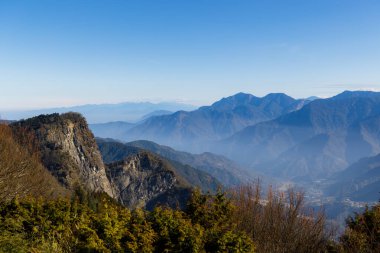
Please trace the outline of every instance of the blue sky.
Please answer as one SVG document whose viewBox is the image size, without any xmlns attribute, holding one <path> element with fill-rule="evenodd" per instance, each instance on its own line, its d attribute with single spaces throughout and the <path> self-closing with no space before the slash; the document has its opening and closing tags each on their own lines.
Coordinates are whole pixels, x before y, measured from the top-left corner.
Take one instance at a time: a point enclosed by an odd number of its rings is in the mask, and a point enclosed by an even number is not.
<svg viewBox="0 0 380 253">
<path fill-rule="evenodd" d="M 241 91 L 261 96 L 271 92 L 283 92 L 295 97 L 330 96 L 345 90 L 368 89 L 380 91 L 380 1 L 376 0 L 176 0 L 102 0 L 40 0 L 36 1 L 0 0 L 0 108 L 5 109 L 62 106 L 90 103 L 133 101 L 182 101 L 195 104 L 207 104 L 218 99 Z"/>
</svg>

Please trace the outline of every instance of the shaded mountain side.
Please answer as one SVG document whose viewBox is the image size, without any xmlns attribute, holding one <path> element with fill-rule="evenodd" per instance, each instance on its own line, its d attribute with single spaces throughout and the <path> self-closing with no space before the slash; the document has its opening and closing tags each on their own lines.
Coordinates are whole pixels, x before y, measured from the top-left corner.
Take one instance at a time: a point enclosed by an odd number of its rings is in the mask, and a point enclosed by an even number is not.
<svg viewBox="0 0 380 253">
<path fill-rule="evenodd" d="M 191 186 L 200 188 L 204 192 L 215 192 L 222 185 L 216 179 L 207 173 L 176 161 L 169 159 L 164 158 L 159 155 L 139 147 L 131 146 L 119 142 L 101 139 L 97 138 L 97 142 L 105 163 L 113 163 L 124 159 L 129 156 L 134 155 L 141 154 L 139 153 L 144 152 L 152 157 L 156 157 L 157 159 L 161 159 L 168 167 L 178 175 Z"/>
<path fill-rule="evenodd" d="M 256 169 L 260 168 L 262 171 L 282 177 L 293 179 L 305 177 L 311 177 L 311 179 L 327 177 L 335 172 L 345 169 L 351 163 L 365 156 L 373 155 L 380 152 L 380 93 L 372 92 L 345 92 L 332 98 L 315 100 L 306 105 L 301 109 L 281 116 L 276 119 L 251 126 L 218 143 L 214 150 L 240 161 Z"/>
<path fill-rule="evenodd" d="M 318 178 L 326 178 L 338 171 L 348 166 L 348 162 L 337 158 L 345 155 L 343 150 L 340 148 L 342 145 L 340 136 L 325 134 L 318 134 L 310 138 L 295 145 L 271 160 L 256 164 L 254 168 L 260 171 L 266 171 L 266 175 L 274 177 L 290 178 L 296 182 L 300 181 L 305 182 Z"/>
<path fill-rule="evenodd" d="M 236 186 L 249 181 L 254 177 L 239 167 L 241 166 L 227 158 L 223 156 L 213 154 L 208 152 L 200 154 L 193 154 L 185 152 L 175 150 L 167 146 L 160 145 L 150 141 L 139 140 L 141 141 L 136 141 L 127 143 L 125 144 L 131 147 L 136 147 L 148 150 L 161 156 L 172 161 L 176 161 L 183 164 L 188 165 L 197 169 L 205 172 L 209 174 L 215 178 L 222 183 L 225 187 L 231 187 Z"/>
<path fill-rule="evenodd" d="M 191 193 L 190 184 L 180 176 L 170 164 L 149 152 L 139 151 L 138 153 L 129 155 L 121 161 L 109 164 L 106 171 L 114 191 L 116 199 L 123 205 L 133 209 L 136 208 L 146 208 L 151 209 L 158 204 L 169 206 L 173 208 L 177 207 L 184 208 L 187 201 Z"/>
<path fill-rule="evenodd" d="M 94 124 L 90 124 L 89 126 L 91 130 L 96 137 L 108 138 L 119 139 L 123 138 L 127 133 L 135 124 L 126 122 L 118 121 L 117 122 L 113 122 Z"/>
<path fill-rule="evenodd" d="M 59 182 L 69 189 L 73 190 L 78 185 L 84 186 L 86 190 L 97 192 L 104 192 L 112 197 L 113 195 L 111 186 L 107 178 L 104 165 L 93 135 L 89 129 L 85 120 L 80 114 L 74 113 L 67 113 L 62 115 L 56 114 L 46 115 L 42 115 L 29 119 L 16 122 L 11 125 L 15 133 L 26 133 L 35 136 L 42 163 Z"/>
<path fill-rule="evenodd" d="M 130 141 L 144 139 L 153 141 L 184 150 L 196 152 L 203 151 L 205 147 L 203 144 L 230 136 L 231 135 L 247 126 L 260 122 L 276 118 L 281 115 L 298 109 L 308 102 L 307 100 L 296 100 L 284 94 L 270 94 L 261 98 L 249 94 L 239 93 L 236 95 L 221 99 L 210 106 L 205 106 L 190 112 L 184 111 L 180 111 L 167 115 L 152 117 L 134 127 L 122 138 L 117 138 L 126 141 Z"/>
<path fill-rule="evenodd" d="M 139 123 L 141 123 L 151 117 L 157 116 L 168 115 L 173 113 L 173 111 L 165 110 L 156 110 L 158 111 L 154 111 L 143 116 L 141 118 Z"/>
<path fill-rule="evenodd" d="M 59 184 L 55 177 L 52 176 L 41 163 L 36 151 L 32 149 L 32 143 L 29 143 L 29 140 L 20 140 L 19 137 L 14 134 L 9 126 L 0 124 L 0 202 L 14 199 L 16 196 L 22 198 L 31 196 L 36 197 L 42 197 L 49 200 L 58 197 L 64 197 L 69 195 L 69 192 Z"/>
<path fill-rule="evenodd" d="M 102 156 L 103 161 L 107 164 L 123 160 L 126 157 L 132 154 L 136 154 L 141 151 L 142 151 L 142 149 L 137 147 L 126 145 L 125 144 L 112 139 L 106 139 L 96 138 L 96 141 L 100 152 Z"/>
<path fill-rule="evenodd" d="M 349 198 L 350 200 L 357 201 L 370 201 L 375 202 L 380 199 L 380 154 L 372 157 L 364 158 L 360 160 L 353 164 L 343 171 L 338 173 L 331 178 L 332 182 L 326 189 L 325 191 L 327 195 L 334 196 L 343 199 Z"/>
</svg>

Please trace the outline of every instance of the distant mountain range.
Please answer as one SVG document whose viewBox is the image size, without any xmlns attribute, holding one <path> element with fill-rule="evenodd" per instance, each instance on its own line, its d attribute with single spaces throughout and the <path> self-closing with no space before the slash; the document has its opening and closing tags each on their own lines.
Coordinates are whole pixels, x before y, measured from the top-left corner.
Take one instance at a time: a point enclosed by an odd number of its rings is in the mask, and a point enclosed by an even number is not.
<svg viewBox="0 0 380 253">
<path fill-rule="evenodd" d="M 131 208 L 140 207 L 150 208 L 159 203 L 171 205 L 183 204 L 194 186 L 206 191 L 215 191 L 219 186 L 232 187 L 251 181 L 253 177 L 260 175 L 285 189 L 292 185 L 304 187 L 313 206 L 326 205 L 332 216 L 341 217 L 343 213 L 335 208 L 338 204 L 346 212 L 360 208 L 366 203 L 373 203 L 379 199 L 380 179 L 380 92 L 346 91 L 331 98 L 294 99 L 284 94 L 270 94 L 260 98 L 249 94 L 239 93 L 195 110 L 170 113 L 166 110 L 153 111 L 136 123 L 119 121 L 90 125 L 91 130 L 100 138 L 94 139 L 84 118 L 76 113 L 44 115 L 16 122 L 3 121 L 21 139 L 35 136 L 41 164 L 55 179 L 47 179 L 47 184 L 59 184 L 59 192 L 72 192 L 78 184 L 89 191 L 102 192 Z"/>
<path fill-rule="evenodd" d="M 18 120 L 31 117 L 42 114 L 77 112 L 82 114 L 90 124 L 103 123 L 115 121 L 123 121 L 135 123 L 153 115 L 161 115 L 180 110 L 193 110 L 197 108 L 192 105 L 170 102 L 155 103 L 145 102 L 125 102 L 127 103 L 109 104 L 93 104 L 70 107 L 51 108 L 32 110 L 24 110 L 2 111 L 0 113 L 4 119 L 14 120 Z"/>
<path fill-rule="evenodd" d="M 340 199 L 349 198 L 356 200 L 364 199 L 373 200 L 376 189 L 380 187 L 374 164 L 380 151 L 380 93 L 364 91 L 346 91 L 333 97 L 324 99 L 313 97 L 306 99 L 294 99 L 282 93 L 269 94 L 263 97 L 257 97 L 249 94 L 241 93 L 222 99 L 209 106 L 190 111 L 179 111 L 171 113 L 166 110 L 153 111 L 139 122 L 131 123 L 120 121 L 89 125 L 96 136 L 116 139 L 120 141 L 104 140 L 99 146 L 106 164 L 122 160 L 131 155 L 135 155 L 142 151 L 165 160 L 178 175 L 191 185 L 196 185 L 205 190 L 208 184 L 213 190 L 219 182 L 228 187 L 239 185 L 252 179 L 252 175 L 261 175 L 265 177 L 277 179 L 280 183 L 299 183 L 305 187 L 319 181 L 328 183 L 321 188 L 326 194 Z M 366 193 L 371 194 L 371 198 L 365 198 Z M 370 156 L 369 160 L 359 160 Z M 108 145 L 105 150 L 101 145 Z M 242 168 L 250 170 L 245 172 Z"/>
<path fill-rule="evenodd" d="M 204 151 L 205 144 L 225 138 L 246 127 L 256 123 L 273 119 L 283 114 L 297 110 L 306 104 L 311 101 L 303 99 L 297 100 L 283 94 L 270 94 L 261 98 L 249 94 L 239 93 L 236 95 L 221 99 L 210 106 L 205 106 L 193 111 L 178 111 L 172 114 L 151 117 L 129 129 L 120 135 L 113 135 L 112 138 L 128 141 L 143 139 L 149 140 L 176 148 L 181 150 L 194 151 Z M 94 129 L 95 135 L 99 133 Z"/>
<path fill-rule="evenodd" d="M 133 127 L 135 126 L 135 124 L 121 121 L 115 121 L 117 122 L 113 122 L 94 124 L 90 124 L 89 126 L 91 130 L 95 135 L 95 136 L 103 138 L 122 139 L 121 137 L 128 135 L 128 131 Z"/>
<path fill-rule="evenodd" d="M 275 119 L 250 126 L 236 133 L 230 137 L 222 141 L 215 147 L 221 153 L 249 165 L 253 168 L 264 171 L 268 174 L 296 180 L 304 180 L 327 177 L 335 172 L 343 170 L 352 163 L 363 157 L 378 154 L 380 150 L 380 93 L 370 92 L 351 92 L 347 91 L 334 97 L 327 99 L 318 99 L 311 102 L 299 110 L 285 114 Z"/>
<path fill-rule="evenodd" d="M 335 173 L 343 170 L 361 158 L 366 157 L 380 153 L 380 93 L 363 91 L 346 91 L 331 98 L 323 99 L 312 97 L 305 99 L 294 99 L 282 93 L 269 94 L 260 98 L 249 94 L 239 93 L 193 111 L 180 111 L 170 114 L 150 117 L 142 122 L 134 124 L 115 122 L 90 126 L 96 136 L 113 138 L 123 141 L 148 140 L 178 149 L 197 153 L 210 151 L 214 153 L 221 154 L 251 170 L 269 176 L 288 180 L 299 181 L 312 180 L 329 177 Z"/>
</svg>

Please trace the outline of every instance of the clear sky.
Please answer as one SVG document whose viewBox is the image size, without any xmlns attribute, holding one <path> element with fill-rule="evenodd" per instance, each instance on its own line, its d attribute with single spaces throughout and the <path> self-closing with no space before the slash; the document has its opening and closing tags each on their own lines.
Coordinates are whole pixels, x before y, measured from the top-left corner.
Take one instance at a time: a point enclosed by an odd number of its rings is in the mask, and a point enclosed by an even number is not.
<svg viewBox="0 0 380 253">
<path fill-rule="evenodd" d="M 131 101 L 181 101 L 198 104 L 207 104 L 218 99 L 241 91 L 261 96 L 271 92 L 284 92 L 294 97 L 329 96 L 345 90 L 367 89 L 380 90 L 380 0 L 150 0 L 24 0 L 0 0 L 0 109 L 60 106 L 93 103 Z"/>
</svg>

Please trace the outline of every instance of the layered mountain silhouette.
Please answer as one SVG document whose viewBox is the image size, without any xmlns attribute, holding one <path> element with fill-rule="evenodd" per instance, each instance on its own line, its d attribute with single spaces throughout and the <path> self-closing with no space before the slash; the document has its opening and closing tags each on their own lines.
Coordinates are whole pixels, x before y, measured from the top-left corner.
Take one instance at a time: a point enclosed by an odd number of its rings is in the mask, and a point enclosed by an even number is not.
<svg viewBox="0 0 380 253">
<path fill-rule="evenodd" d="M 232 136 L 220 142 L 216 149 L 227 156 L 248 164 L 253 168 L 261 170 L 271 175 L 286 178 L 304 180 L 327 177 L 335 172 L 343 170 L 352 163 L 363 157 L 378 154 L 380 150 L 380 93 L 359 91 L 355 92 L 347 91 L 328 99 L 318 99 L 311 102 L 299 110 L 281 116 L 275 119 L 250 126 L 238 132 Z"/>
<path fill-rule="evenodd" d="M 161 115 L 167 113 L 168 111 L 187 110 L 193 110 L 197 108 L 194 106 L 181 103 L 169 102 L 154 103 L 146 102 L 123 102 L 125 103 L 107 104 L 92 104 L 69 107 L 50 108 L 31 110 L 0 111 L 1 115 L 4 119 L 19 120 L 32 117 L 37 115 L 58 113 L 77 112 L 83 115 L 89 123 L 94 124 L 117 121 L 138 122 L 150 115 Z"/>
<path fill-rule="evenodd" d="M 323 99 L 315 97 L 297 100 L 280 93 L 269 94 L 261 98 L 249 94 L 239 93 L 193 111 L 179 111 L 172 114 L 149 117 L 144 121 L 134 125 L 123 123 L 111 123 L 94 130 L 97 136 L 110 137 L 124 141 L 148 140 L 178 149 L 197 153 L 202 152 L 211 152 L 224 155 L 243 166 L 250 168 L 252 172 L 257 172 L 270 176 L 298 181 L 326 178 L 344 169 L 361 158 L 374 155 L 380 152 L 380 96 L 378 92 L 360 91 L 346 91 L 331 98 Z M 178 154 L 174 155 L 172 150 L 156 146 L 146 142 L 129 143 L 139 146 L 166 157 L 199 169 L 202 167 L 183 158 Z M 212 174 L 213 169 L 202 168 L 221 181 L 224 185 L 233 185 L 237 180 L 225 171 L 226 178 L 222 179 L 220 172 Z M 233 178 L 229 183 L 226 177 Z M 223 159 L 219 156 L 214 161 Z"/>
<path fill-rule="evenodd" d="M 111 122 L 95 124 L 90 124 L 89 126 L 94 135 L 98 137 L 105 138 L 121 139 L 121 137 L 129 135 L 128 134 L 130 129 L 134 127 L 135 125 L 136 124 L 121 121 L 117 121 L 115 122 Z"/>
<path fill-rule="evenodd" d="M 246 127 L 256 123 L 276 118 L 281 115 L 301 108 L 304 104 L 309 102 L 309 100 L 296 100 L 282 93 L 274 94 L 269 94 L 262 98 L 254 96 L 250 94 L 238 93 L 236 95 L 221 99 L 210 106 L 205 106 L 193 111 L 181 111 L 168 115 L 164 115 L 150 118 L 132 128 L 123 136 L 117 136 L 117 139 L 126 141 L 143 139 L 149 140 L 183 150 L 190 151 L 205 151 L 205 144 L 225 138 Z"/>
</svg>

